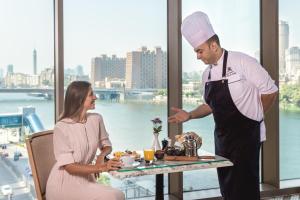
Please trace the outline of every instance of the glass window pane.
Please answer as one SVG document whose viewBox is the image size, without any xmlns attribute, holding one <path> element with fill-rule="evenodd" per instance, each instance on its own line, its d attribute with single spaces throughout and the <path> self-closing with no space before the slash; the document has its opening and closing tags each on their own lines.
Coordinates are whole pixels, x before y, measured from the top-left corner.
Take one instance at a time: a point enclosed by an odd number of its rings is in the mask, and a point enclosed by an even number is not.
<svg viewBox="0 0 300 200">
<path fill-rule="evenodd" d="M 236 51 L 240 51 L 258 59 L 259 59 L 259 1 L 254 1 L 250 0 L 240 1 L 231 0 L 227 1 L 217 0 L 208 1 L 186 0 L 182 2 L 182 13 L 183 19 L 187 16 L 196 11 L 203 11 L 208 15 L 216 33 L 217 33 L 220 39 L 221 46 L 227 50 Z M 202 103 L 203 103 L 203 91 L 201 82 L 202 78 L 202 74 L 206 66 L 201 60 L 197 60 L 196 54 L 193 49 L 183 37 L 182 41 L 183 67 L 182 85 L 183 91 L 183 106 L 185 110 L 189 111 L 194 109 Z M 195 190 L 219 187 L 217 177 L 216 169 L 208 169 L 188 172 L 184 172 L 184 191 L 191 191 Z M 201 119 L 190 121 L 184 124 L 183 128 L 184 132 L 193 131 L 203 137 L 203 144 L 201 148 L 206 151 L 214 153 L 214 123 L 212 115 Z"/>
<path fill-rule="evenodd" d="M 49 0 L 41 1 L 37 0 L 19 1 L 14 0 L 10 1 L 0 1 L 0 25 L 1 29 L 0 46 L 0 143 L 0 156 L 8 155 L 9 156 L 0 160 L 0 186 L 8 184 L 12 186 L 15 199 L 33 199 L 26 187 L 28 185 L 18 184 L 22 181 L 30 184 L 31 193 L 34 194 L 34 188 L 28 164 L 28 158 L 24 143 L 26 136 L 47 129 L 52 129 L 54 124 L 54 94 L 53 90 L 54 78 L 54 31 L 53 0 Z M 0 198 L 8 199 L 0 194 Z M 12 167 L 15 170 L 7 170 Z"/>
<path fill-rule="evenodd" d="M 299 159 L 294 159 L 300 154 L 300 138 L 299 134 L 300 124 L 299 122 L 300 118 L 300 47 L 300 23 L 298 19 L 299 15 L 298 8 L 300 8 L 300 3 L 296 0 L 280 0 L 279 3 L 279 78 L 279 86 L 280 122 L 280 180 L 289 179 L 300 178 Z"/>
<path fill-rule="evenodd" d="M 64 31 L 65 87 L 73 80 L 86 80 L 91 82 L 98 98 L 94 112 L 100 113 L 104 119 L 105 125 L 113 145 L 113 151 L 142 150 L 152 145 L 153 133 L 151 120 L 157 116 L 161 118 L 163 122 L 162 131 L 159 136 L 160 141 L 167 136 L 167 51 L 167 1 L 157 0 L 146 1 L 142 0 L 125 1 L 121 0 L 100 0 L 84 1 L 64 0 Z M 134 198 L 154 195 L 155 176 L 147 176 L 121 181 L 107 177 L 113 187 L 118 187 L 122 189 L 128 198 Z"/>
</svg>

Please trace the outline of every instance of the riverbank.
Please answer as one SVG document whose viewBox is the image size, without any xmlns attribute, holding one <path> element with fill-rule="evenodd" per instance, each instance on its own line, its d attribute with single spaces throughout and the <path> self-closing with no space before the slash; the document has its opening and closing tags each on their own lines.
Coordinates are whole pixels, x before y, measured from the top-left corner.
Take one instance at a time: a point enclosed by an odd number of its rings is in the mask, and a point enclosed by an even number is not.
<svg viewBox="0 0 300 200">
<path fill-rule="evenodd" d="M 300 107 L 297 106 L 293 104 L 284 104 L 280 103 L 279 105 L 280 111 L 289 112 L 293 112 L 300 113 Z"/>
</svg>

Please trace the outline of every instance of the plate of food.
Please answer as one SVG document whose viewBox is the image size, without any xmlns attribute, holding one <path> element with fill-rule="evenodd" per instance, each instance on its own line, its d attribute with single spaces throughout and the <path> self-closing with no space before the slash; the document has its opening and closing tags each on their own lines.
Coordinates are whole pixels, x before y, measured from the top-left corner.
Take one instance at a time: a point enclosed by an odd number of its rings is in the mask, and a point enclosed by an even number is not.
<svg viewBox="0 0 300 200">
<path fill-rule="evenodd" d="M 124 169 L 131 169 L 136 167 L 140 165 L 140 162 L 136 161 L 134 161 L 134 162 L 130 164 L 124 165 L 120 168 Z"/>
<path fill-rule="evenodd" d="M 117 151 L 113 153 L 113 155 L 114 157 L 119 159 L 123 156 L 129 156 L 133 157 L 135 161 L 140 161 L 141 157 L 141 154 L 136 151 L 124 150 L 126 151 Z"/>
</svg>

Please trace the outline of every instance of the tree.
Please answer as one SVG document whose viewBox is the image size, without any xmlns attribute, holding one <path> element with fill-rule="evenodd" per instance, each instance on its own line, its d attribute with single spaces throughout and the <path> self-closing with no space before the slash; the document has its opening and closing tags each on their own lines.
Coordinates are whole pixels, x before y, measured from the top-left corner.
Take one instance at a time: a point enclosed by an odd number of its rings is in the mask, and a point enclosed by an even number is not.
<svg viewBox="0 0 300 200">
<path fill-rule="evenodd" d="M 286 84 L 282 84 L 280 90 L 279 97 L 279 101 L 283 108 L 286 109 L 287 106 L 290 105 L 296 105 L 294 106 L 300 107 L 300 85 L 298 84 L 290 85 Z"/>
</svg>

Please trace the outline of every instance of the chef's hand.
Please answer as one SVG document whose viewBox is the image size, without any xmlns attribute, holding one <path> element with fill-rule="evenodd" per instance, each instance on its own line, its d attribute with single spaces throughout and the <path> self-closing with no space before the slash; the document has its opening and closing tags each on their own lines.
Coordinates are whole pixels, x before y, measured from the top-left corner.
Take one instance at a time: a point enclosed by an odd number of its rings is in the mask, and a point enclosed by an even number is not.
<svg viewBox="0 0 300 200">
<path fill-rule="evenodd" d="M 190 114 L 186 111 L 175 107 L 171 107 L 171 110 L 175 112 L 176 113 L 168 118 L 168 122 L 173 123 L 181 123 L 189 120 L 190 118 Z"/>
</svg>

